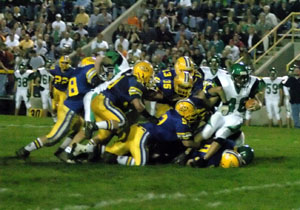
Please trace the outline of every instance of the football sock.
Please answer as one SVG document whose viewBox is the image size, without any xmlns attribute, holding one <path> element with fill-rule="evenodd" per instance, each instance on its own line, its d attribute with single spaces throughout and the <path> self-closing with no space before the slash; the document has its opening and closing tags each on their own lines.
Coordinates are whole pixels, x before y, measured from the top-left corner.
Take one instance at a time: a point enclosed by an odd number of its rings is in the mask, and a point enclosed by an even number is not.
<svg viewBox="0 0 300 210">
<path fill-rule="evenodd" d="M 86 150 L 89 154 L 90 153 L 94 152 L 94 148 L 96 147 L 96 144 L 92 138 L 86 146 Z"/>
<path fill-rule="evenodd" d="M 112 120 L 106 120 L 108 121 L 104 121 L 96 122 L 96 124 L 99 129 L 111 130 L 115 129 L 114 128 Z"/>
<path fill-rule="evenodd" d="M 59 146 L 60 148 L 64 149 L 71 143 L 72 139 L 73 138 L 67 137 L 66 137 L 62 144 Z"/>
<path fill-rule="evenodd" d="M 150 115 L 155 116 L 156 108 L 155 110 L 156 106 L 156 102 L 154 101 L 150 101 Z"/>
<path fill-rule="evenodd" d="M 41 149 L 39 148 L 43 147 L 43 145 L 42 141 L 38 138 L 37 139 L 26 146 L 25 145 L 25 150 L 29 151 L 30 152 L 34 150 Z"/>
<path fill-rule="evenodd" d="M 129 156 L 118 156 L 117 158 L 117 162 L 122 165 L 133 166 L 135 165 L 135 161 L 133 157 Z"/>
</svg>

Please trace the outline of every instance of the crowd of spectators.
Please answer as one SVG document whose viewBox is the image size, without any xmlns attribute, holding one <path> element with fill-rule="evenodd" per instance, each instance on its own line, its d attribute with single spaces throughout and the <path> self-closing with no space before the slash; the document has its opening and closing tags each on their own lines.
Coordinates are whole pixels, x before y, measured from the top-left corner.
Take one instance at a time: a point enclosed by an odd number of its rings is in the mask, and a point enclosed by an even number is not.
<svg viewBox="0 0 300 210">
<path fill-rule="evenodd" d="M 151 61 L 157 70 L 173 65 L 175 60 L 180 56 L 185 55 L 191 56 L 197 66 L 203 65 L 216 55 L 220 57 L 222 67 L 226 68 L 248 50 L 292 11 L 300 11 L 300 1 L 296 0 L 291 1 L 281 0 L 246 0 L 242 1 L 222 0 L 145 0 L 142 4 L 112 35 L 112 44 L 103 39 L 102 31 L 135 2 L 135 0 L 52 0 L 44 1 L 38 0 L 24 1 L 16 0 L 6 1 L 0 0 L 1 5 L 0 12 L 0 33 L 1 37 L 0 48 L 0 69 L 16 69 L 20 63 L 27 63 L 28 67 L 34 69 L 43 63 L 40 59 L 51 59 L 55 61 L 62 54 L 76 51 L 73 66 L 80 58 L 85 56 L 81 48 L 97 36 L 91 45 L 91 53 L 96 54 L 101 54 L 110 49 L 119 50 L 131 63 L 144 59 Z M 11 82 L 13 82 L 13 78 L 8 78 L 9 82 L 3 80 L 4 76 L 0 74 L 0 95 L 7 94 L 12 94 Z M 270 45 L 268 36 L 264 40 L 261 50 L 266 50 Z M 289 28 L 291 24 L 287 24 L 282 30 Z"/>
</svg>

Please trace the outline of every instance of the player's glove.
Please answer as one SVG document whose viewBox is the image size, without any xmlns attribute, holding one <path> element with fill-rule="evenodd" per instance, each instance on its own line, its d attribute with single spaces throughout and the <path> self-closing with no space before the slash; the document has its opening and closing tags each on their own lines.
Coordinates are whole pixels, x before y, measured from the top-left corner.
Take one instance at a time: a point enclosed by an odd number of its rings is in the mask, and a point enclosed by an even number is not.
<svg viewBox="0 0 300 210">
<path fill-rule="evenodd" d="M 190 159 L 190 157 L 192 153 L 193 150 L 191 148 L 187 148 L 189 149 L 186 149 L 186 151 L 175 157 L 172 161 L 172 163 L 180 165 L 185 165 L 188 159 Z"/>
<path fill-rule="evenodd" d="M 191 161 L 191 166 L 197 168 L 203 168 L 207 166 L 207 160 L 206 160 L 202 157 L 196 157 L 193 161 L 192 163 Z"/>
<path fill-rule="evenodd" d="M 141 113 L 148 121 L 152 123 L 157 124 L 159 120 L 155 117 L 151 115 L 144 109 Z"/>
</svg>

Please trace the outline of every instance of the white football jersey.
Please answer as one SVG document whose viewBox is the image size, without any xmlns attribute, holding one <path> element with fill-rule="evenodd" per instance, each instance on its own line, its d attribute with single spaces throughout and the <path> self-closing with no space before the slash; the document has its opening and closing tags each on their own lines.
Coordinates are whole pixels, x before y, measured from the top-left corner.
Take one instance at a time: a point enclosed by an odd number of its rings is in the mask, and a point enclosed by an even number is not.
<svg viewBox="0 0 300 210">
<path fill-rule="evenodd" d="M 31 70 L 27 70 L 22 74 L 21 75 L 20 70 L 16 70 L 14 73 L 15 79 L 16 77 L 17 87 L 17 91 L 28 90 L 29 86 L 29 76 L 34 72 Z"/>
<path fill-rule="evenodd" d="M 229 72 L 222 70 L 224 69 L 218 69 L 218 70 L 214 75 L 213 73 L 210 68 L 211 67 L 203 66 L 202 65 L 201 69 L 204 75 L 204 80 L 212 80 L 218 76 L 219 77 L 223 75 L 227 75 L 228 73 Z"/>
<path fill-rule="evenodd" d="M 271 80 L 270 77 L 266 77 L 262 78 L 266 85 L 265 92 L 265 100 L 272 100 L 276 101 L 280 99 L 280 88 L 282 85 L 283 78 L 282 77 L 278 77 L 274 80 Z"/>
<path fill-rule="evenodd" d="M 218 78 L 225 93 L 227 101 L 229 102 L 229 112 L 233 112 L 238 113 L 242 115 L 244 115 L 245 111 L 246 111 L 245 106 L 245 102 L 248 98 L 250 94 L 252 88 L 255 83 L 255 82 L 259 80 L 254 76 L 250 76 L 249 80 L 246 86 L 242 88 L 238 91 L 231 76 L 232 75 L 227 74 L 227 75 L 219 77 Z"/>
<path fill-rule="evenodd" d="M 37 69 L 39 72 L 41 76 L 40 81 L 41 79 L 40 83 L 40 86 L 44 88 L 45 90 L 49 90 L 50 83 L 52 75 L 49 72 L 45 67 L 42 67 Z"/>
</svg>

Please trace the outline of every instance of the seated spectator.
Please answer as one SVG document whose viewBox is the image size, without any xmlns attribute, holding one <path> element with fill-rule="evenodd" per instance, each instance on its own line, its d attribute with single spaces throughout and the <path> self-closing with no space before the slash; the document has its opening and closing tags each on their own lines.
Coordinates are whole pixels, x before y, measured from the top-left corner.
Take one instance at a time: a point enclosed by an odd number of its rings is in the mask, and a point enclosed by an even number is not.
<svg viewBox="0 0 300 210">
<path fill-rule="evenodd" d="M 5 45 L 9 48 L 12 49 L 19 46 L 19 41 L 16 37 L 14 33 L 10 33 L 9 36 L 6 37 Z"/>
<path fill-rule="evenodd" d="M 189 26 L 193 31 L 200 30 L 200 25 L 203 21 L 203 18 L 201 17 L 202 13 L 201 11 L 201 7 L 198 3 L 197 1 L 193 1 L 192 6 L 188 9 L 187 14 L 187 15 L 183 20 L 185 25 Z"/>
<path fill-rule="evenodd" d="M 92 41 L 91 46 L 91 50 L 92 54 L 97 55 L 97 54 L 102 55 L 106 54 L 105 53 L 109 48 L 109 47 L 108 43 L 104 40 L 103 39 L 103 35 L 102 33 L 98 33 L 97 37 L 96 39 Z"/>
<path fill-rule="evenodd" d="M 158 24 L 160 25 L 164 24 L 169 31 L 171 27 L 170 26 L 169 19 L 165 11 L 166 10 L 162 10 L 160 15 L 158 19 Z"/>
<path fill-rule="evenodd" d="M 55 15 L 56 19 L 52 24 L 52 29 L 55 30 L 58 28 L 59 34 L 60 36 L 62 32 L 66 31 L 66 26 L 65 22 L 61 20 L 61 13 L 60 15 L 59 13 Z"/>
<path fill-rule="evenodd" d="M 114 4 L 112 6 L 112 16 L 114 21 L 115 19 L 126 11 L 126 9 L 130 7 L 132 3 L 130 0 L 113 0 Z"/>
<path fill-rule="evenodd" d="M 124 24 L 120 24 L 117 29 L 113 32 L 112 39 L 112 40 L 114 44 L 117 39 L 117 37 L 121 35 L 122 33 L 123 37 L 127 37 L 127 31 L 126 33 Z"/>
<path fill-rule="evenodd" d="M 83 25 L 83 24 L 80 23 L 78 26 L 78 28 L 75 32 L 75 33 L 79 33 L 81 36 L 82 37 L 88 36 L 88 31 L 86 30 L 85 29 Z"/>
<path fill-rule="evenodd" d="M 140 59 L 141 54 L 142 52 L 138 47 L 138 43 L 133 43 L 130 50 L 128 50 L 127 58 L 128 60 L 128 55 L 130 54 L 138 59 Z"/>
<path fill-rule="evenodd" d="M 221 54 L 225 46 L 224 47 L 224 42 L 219 38 L 219 34 L 220 33 L 216 32 L 213 37 L 213 40 L 210 41 L 210 45 L 209 49 L 210 48 L 213 46 L 215 47 L 216 51 L 217 54 Z"/>
<path fill-rule="evenodd" d="M 36 47 L 34 49 L 38 55 L 40 55 L 44 57 L 45 57 L 46 53 L 48 52 L 47 47 L 46 49 L 43 45 L 43 40 L 38 40 L 37 43 Z"/>
<path fill-rule="evenodd" d="M 80 7 L 79 12 L 76 16 L 75 19 L 74 23 L 77 27 L 80 24 L 84 25 L 82 26 L 87 26 L 89 22 L 89 18 L 90 18 L 88 14 L 85 12 L 85 8 L 84 7 Z"/>
<path fill-rule="evenodd" d="M 157 48 L 154 52 L 154 56 L 155 55 L 162 57 L 166 54 L 163 43 L 159 43 Z"/>
<path fill-rule="evenodd" d="M 35 70 L 45 65 L 45 62 L 42 56 L 38 55 L 35 50 L 31 50 L 29 53 L 30 55 L 29 66 L 33 69 Z"/>
<path fill-rule="evenodd" d="M 93 1 L 94 9 L 98 7 L 103 8 L 101 7 L 110 8 L 112 7 L 112 1 L 110 0 L 95 0 Z"/>
<path fill-rule="evenodd" d="M 174 44 L 174 41 L 172 33 L 168 30 L 167 29 L 165 25 L 161 25 L 161 27 L 160 25 L 158 29 L 157 27 L 157 37 L 156 41 L 158 42 L 165 43 L 169 43 L 170 45 Z"/>
<path fill-rule="evenodd" d="M 166 11 L 167 16 L 168 16 L 170 22 L 171 22 L 170 26 L 171 24 L 171 30 L 174 31 L 175 29 L 176 24 L 178 20 L 177 17 L 178 12 L 177 11 L 175 6 L 175 2 L 169 1 L 168 4 Z"/>
<path fill-rule="evenodd" d="M 56 48 L 57 47 L 53 44 L 52 44 L 49 49 L 50 49 L 46 54 L 45 56 L 46 58 L 51 60 L 53 61 L 57 60 L 60 56 L 60 54 Z"/>
<path fill-rule="evenodd" d="M 118 52 L 122 54 L 126 59 L 127 56 L 127 51 L 125 50 L 124 49 L 122 44 L 118 44 L 117 49 Z"/>
<path fill-rule="evenodd" d="M 75 33 L 73 37 L 72 49 L 75 50 L 79 49 L 77 48 L 82 48 L 83 46 L 87 44 L 86 40 L 82 38 L 80 34 L 79 33 Z"/>
<path fill-rule="evenodd" d="M 91 13 L 92 9 L 92 1 L 90 0 L 75 0 L 77 1 L 73 1 L 73 17 L 77 17 L 76 16 L 78 13 L 81 7 L 85 8 L 85 11 L 89 14 Z"/>
<path fill-rule="evenodd" d="M 100 32 L 104 30 L 112 21 L 112 15 L 109 13 L 108 13 L 106 8 L 101 8 L 101 12 L 99 16 L 97 24 L 98 24 L 98 27 L 97 32 Z"/>
<path fill-rule="evenodd" d="M 141 24 L 139 19 L 136 15 L 134 11 L 132 15 L 133 16 L 131 16 L 127 19 L 127 23 L 130 25 L 136 26 L 138 29 L 141 29 Z"/>
<path fill-rule="evenodd" d="M 63 37 L 60 42 L 59 46 L 60 50 L 64 48 L 65 45 L 72 46 L 73 46 L 73 39 L 71 38 L 69 33 L 68 32 L 64 32 L 62 33 Z"/>
<path fill-rule="evenodd" d="M 140 37 L 142 45 L 143 44 L 149 44 L 152 40 L 156 40 L 157 38 L 157 31 L 154 29 L 149 27 L 149 25 L 146 21 L 144 25 L 144 26 L 141 32 L 139 37 Z"/>
<path fill-rule="evenodd" d="M 115 41 L 114 46 L 115 46 L 115 50 L 119 49 L 118 48 L 119 43 L 120 44 L 122 45 L 124 50 L 128 51 L 129 47 L 129 41 L 122 35 L 124 34 L 120 34 L 119 38 Z"/>
<path fill-rule="evenodd" d="M 175 39 L 176 44 L 179 40 L 181 35 L 184 35 L 185 38 L 190 41 L 192 37 L 192 34 L 190 30 L 183 24 L 181 24 L 179 30 L 176 32 Z"/>
<path fill-rule="evenodd" d="M 136 27 L 135 26 L 131 26 L 130 31 L 127 35 L 126 39 L 127 37 L 127 40 L 131 43 L 129 44 L 136 43 L 140 43 L 140 39 L 139 32 L 138 32 Z"/>
<path fill-rule="evenodd" d="M 22 50 L 28 51 L 32 49 L 33 49 L 34 45 L 34 43 L 31 39 L 29 35 L 29 34 L 26 33 L 24 39 L 20 41 L 19 46 Z"/>
<path fill-rule="evenodd" d="M 97 35 L 98 31 L 97 26 L 98 26 L 97 22 L 98 24 L 98 18 L 99 20 L 100 13 L 99 13 L 100 11 L 98 7 L 95 7 L 94 9 L 94 13 L 92 14 L 91 15 L 89 19 L 88 27 L 87 31 L 88 30 L 90 38 L 91 37 L 95 37 Z"/>
<path fill-rule="evenodd" d="M 190 0 L 179 0 L 177 5 L 179 18 L 179 20 L 182 24 L 184 21 L 184 17 L 188 16 L 187 15 L 187 13 L 188 9 L 192 6 L 192 1 Z"/>
</svg>

